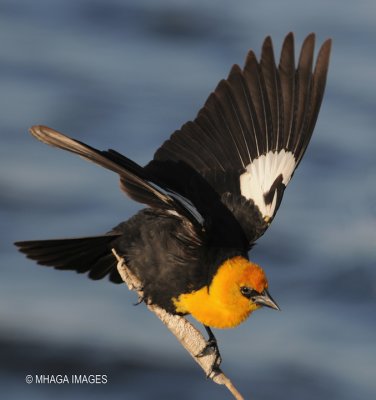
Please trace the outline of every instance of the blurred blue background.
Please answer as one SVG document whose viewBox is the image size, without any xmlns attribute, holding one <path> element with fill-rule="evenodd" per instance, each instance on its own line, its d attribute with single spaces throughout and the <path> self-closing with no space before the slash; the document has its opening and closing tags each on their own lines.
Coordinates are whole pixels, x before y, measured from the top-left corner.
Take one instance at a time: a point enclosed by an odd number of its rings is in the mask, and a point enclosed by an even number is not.
<svg viewBox="0 0 376 400">
<path fill-rule="evenodd" d="M 295 31 L 297 48 L 309 31 L 317 32 L 317 46 L 328 37 L 333 37 L 333 50 L 325 99 L 310 147 L 286 194 L 276 220 L 253 251 L 252 259 L 264 266 L 270 281 L 271 293 L 284 310 L 280 313 L 262 309 L 236 330 L 216 331 L 224 361 L 222 366 L 247 399 L 376 399 L 376 245 L 376 91 L 376 3 L 370 0 L 348 1 L 277 1 L 134 0 L 1 0 L 0 5 L 0 328 L 0 397 L 6 399 L 168 399 L 230 399 L 225 389 L 210 382 L 160 322 L 142 306 L 132 307 L 137 298 L 124 287 L 104 281 L 94 282 L 72 272 L 63 272 L 41 267 L 17 253 L 12 241 L 101 234 L 132 215 L 140 207 L 122 195 L 115 175 L 67 153 L 49 148 L 30 137 L 26 130 L 33 124 L 46 124 L 99 148 L 114 148 L 142 164 L 151 159 L 154 151 L 172 132 L 194 116 L 218 81 L 226 76 L 233 62 L 242 65 L 249 47 L 259 53 L 264 36 L 271 34 L 278 54 L 286 32 Z M 26 385 L 25 374 L 108 374 L 107 385 Z"/>
</svg>

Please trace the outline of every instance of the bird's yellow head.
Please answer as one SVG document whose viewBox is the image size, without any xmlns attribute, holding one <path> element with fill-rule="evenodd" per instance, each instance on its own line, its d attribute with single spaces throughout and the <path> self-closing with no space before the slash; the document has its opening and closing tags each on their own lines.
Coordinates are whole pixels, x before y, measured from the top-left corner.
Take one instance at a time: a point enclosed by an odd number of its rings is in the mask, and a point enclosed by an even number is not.
<svg viewBox="0 0 376 400">
<path fill-rule="evenodd" d="M 205 325 L 216 328 L 231 328 L 236 326 L 242 322 L 254 311 L 263 306 L 267 306 L 276 309 L 280 309 L 268 293 L 268 283 L 264 272 L 261 267 L 240 256 L 237 256 L 227 260 L 220 266 L 215 274 L 209 287 L 205 286 L 197 291 L 180 295 L 174 302 L 177 311 L 179 312 L 192 314 L 192 316 Z"/>
</svg>

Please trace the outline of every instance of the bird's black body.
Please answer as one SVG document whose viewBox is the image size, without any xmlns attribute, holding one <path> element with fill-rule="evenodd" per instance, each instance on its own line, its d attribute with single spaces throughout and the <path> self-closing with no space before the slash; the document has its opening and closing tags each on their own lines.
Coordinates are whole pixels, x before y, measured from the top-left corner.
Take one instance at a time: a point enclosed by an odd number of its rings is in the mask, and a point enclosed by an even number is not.
<svg viewBox="0 0 376 400">
<path fill-rule="evenodd" d="M 219 231 L 222 235 L 222 243 L 208 243 L 198 242 L 196 237 L 192 234 L 189 225 L 183 230 L 181 218 L 164 210 L 156 210 L 147 208 L 140 211 L 127 221 L 121 223 L 103 236 L 72 239 L 31 241 L 18 243 L 19 247 L 31 258 L 37 260 L 44 265 L 51 265 L 58 269 L 75 270 L 80 273 L 89 273 L 89 277 L 94 280 L 101 279 L 108 275 L 110 280 L 115 283 L 121 283 L 122 279 L 117 271 L 115 258 L 112 252 L 112 248 L 125 260 L 128 267 L 142 282 L 144 295 L 151 303 L 156 304 L 171 313 L 175 313 L 175 308 L 171 300 L 177 297 L 182 293 L 191 292 L 209 284 L 216 269 L 208 267 L 220 265 L 224 260 L 237 255 L 247 256 L 247 248 L 237 245 L 233 239 L 237 234 L 235 230 Z M 229 239 L 224 247 L 223 239 L 226 235 Z"/>
<path fill-rule="evenodd" d="M 40 140 L 53 146 L 68 150 L 119 174 L 122 188 L 130 197 L 149 206 L 103 236 L 90 238 L 18 242 L 20 250 L 43 265 L 89 273 L 91 279 L 100 279 L 109 274 L 111 281 L 118 283 L 121 279 L 116 269 L 116 260 L 111 251 L 114 248 L 140 280 L 147 299 L 172 313 L 177 312 L 172 300 L 181 294 L 193 292 L 210 284 L 219 267 L 226 260 L 236 256 L 247 258 L 248 251 L 271 223 L 280 205 L 284 190 L 300 162 L 310 140 L 323 97 L 330 54 L 330 40 L 323 44 L 313 70 L 314 35 L 309 35 L 303 45 L 297 67 L 295 67 L 293 35 L 289 34 L 284 41 L 279 65 L 276 66 L 270 37 L 265 40 L 259 63 L 253 52 L 249 53 L 243 70 L 235 64 L 226 80 L 222 80 L 208 99 L 195 120 L 186 124 L 159 148 L 150 164 L 142 167 L 114 150 L 100 151 L 43 126 L 36 126 L 31 129 L 32 134 Z"/>
<path fill-rule="evenodd" d="M 150 209 L 144 209 L 129 220 L 119 225 L 115 230 L 124 233 L 113 242 L 113 246 L 119 255 L 124 258 L 128 267 L 141 281 L 143 285 L 142 289 L 145 297 L 151 302 L 174 314 L 175 309 L 171 298 L 178 297 L 181 293 L 198 289 L 208 283 L 207 269 L 202 264 L 205 254 L 205 249 L 202 245 L 190 246 L 191 239 L 182 232 L 180 218 L 165 211 L 157 211 Z"/>
</svg>

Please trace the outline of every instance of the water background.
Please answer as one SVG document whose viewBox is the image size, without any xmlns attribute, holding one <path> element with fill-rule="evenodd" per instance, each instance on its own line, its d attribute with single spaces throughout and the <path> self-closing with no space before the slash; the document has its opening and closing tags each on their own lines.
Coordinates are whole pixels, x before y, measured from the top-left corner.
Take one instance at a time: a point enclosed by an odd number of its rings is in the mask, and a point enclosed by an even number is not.
<svg viewBox="0 0 376 400">
<path fill-rule="evenodd" d="M 224 361 L 223 368 L 246 397 L 260 400 L 279 399 L 376 399 L 376 76 L 376 3 L 370 0 L 350 1 L 260 1 L 84 0 L 0 0 L 0 399 L 229 399 L 227 391 L 209 381 L 161 323 L 141 305 L 134 308 L 135 294 L 105 281 L 94 282 L 72 272 L 62 272 L 38 266 L 17 253 L 12 241 L 100 234 L 132 215 L 140 207 L 120 193 L 117 176 L 67 153 L 49 148 L 30 137 L 26 130 L 33 124 L 46 124 L 101 149 L 114 148 L 144 165 L 167 136 L 194 116 L 218 81 L 226 76 L 233 62 L 242 64 L 249 47 L 259 53 L 264 36 L 271 34 L 278 54 L 285 34 L 294 30 L 298 47 L 308 32 L 316 31 L 318 44 L 328 37 L 333 37 L 333 50 L 325 99 L 310 147 L 285 195 L 276 220 L 253 251 L 252 259 L 264 266 L 270 281 L 270 290 L 284 311 L 279 313 L 265 309 L 258 312 L 236 330 L 216 331 Z M 26 385 L 25 374 L 108 374 L 107 385 Z"/>
</svg>

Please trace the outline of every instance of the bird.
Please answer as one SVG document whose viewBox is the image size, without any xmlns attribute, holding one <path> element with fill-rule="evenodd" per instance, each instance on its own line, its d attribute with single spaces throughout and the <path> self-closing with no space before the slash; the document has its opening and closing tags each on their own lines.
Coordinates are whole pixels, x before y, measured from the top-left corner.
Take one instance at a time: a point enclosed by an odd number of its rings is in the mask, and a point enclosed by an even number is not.
<svg viewBox="0 0 376 400">
<path fill-rule="evenodd" d="M 103 235 L 78 238 L 21 241 L 14 243 L 22 253 L 39 264 L 61 270 L 74 270 L 96 281 L 107 276 L 112 283 L 122 283 L 112 249 L 125 260 L 127 267 L 141 281 L 144 302 L 157 305 L 171 314 L 190 315 L 204 326 L 208 334 L 207 346 L 196 357 L 211 349 L 217 354 L 212 369 L 218 368 L 221 361 L 218 345 L 211 328 L 234 328 L 244 321 L 256 310 L 263 307 L 280 310 L 278 305 L 269 292 L 269 284 L 264 269 L 248 257 L 256 241 L 263 235 L 274 219 L 286 188 L 307 149 L 317 120 L 325 89 L 331 49 L 331 38 L 324 41 L 314 62 L 315 33 L 309 34 L 303 42 L 297 63 L 295 57 L 294 33 L 290 32 L 283 42 L 277 66 L 271 36 L 263 41 L 260 59 L 251 49 L 247 54 L 244 67 L 233 65 L 227 77 L 220 81 L 194 119 L 175 131 L 157 150 L 149 164 L 141 166 L 113 149 L 99 150 L 43 125 L 30 127 L 30 133 L 41 142 L 71 152 L 118 174 L 121 188 L 128 197 L 147 206 Z"/>
</svg>

